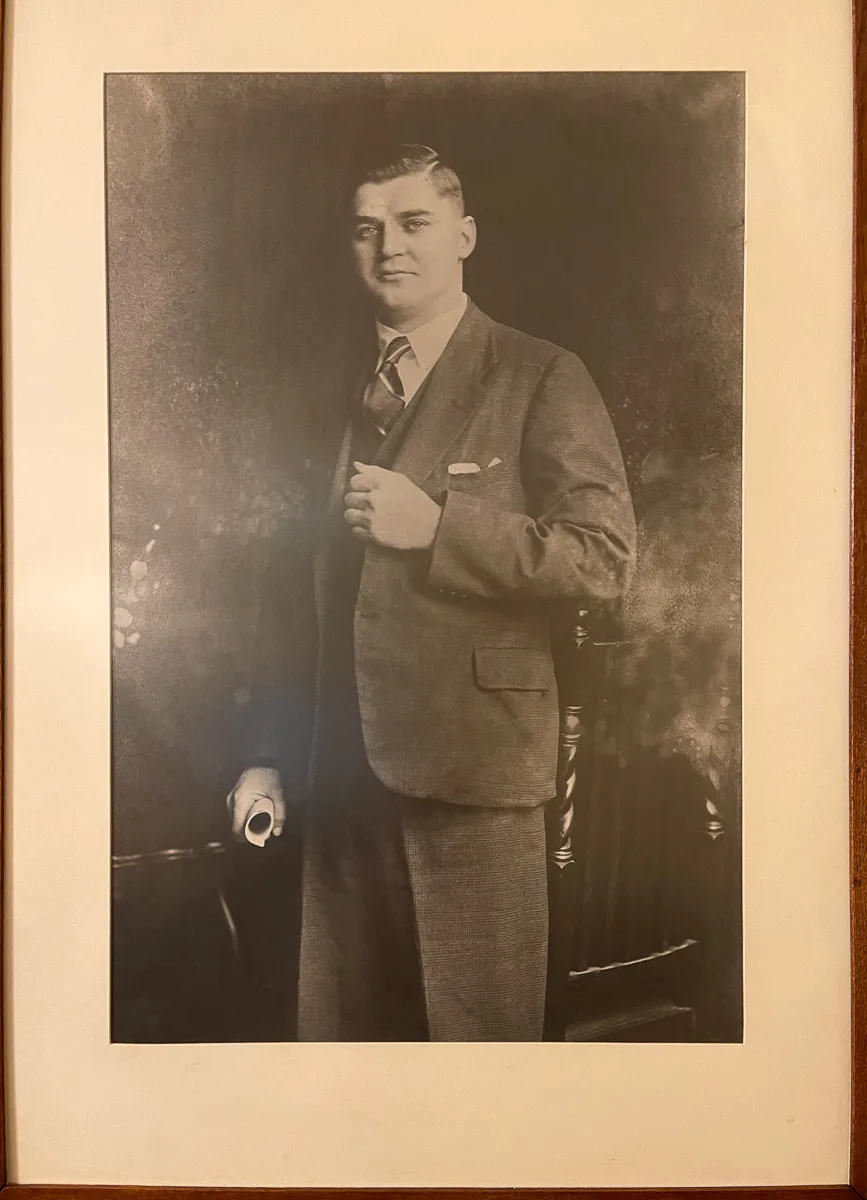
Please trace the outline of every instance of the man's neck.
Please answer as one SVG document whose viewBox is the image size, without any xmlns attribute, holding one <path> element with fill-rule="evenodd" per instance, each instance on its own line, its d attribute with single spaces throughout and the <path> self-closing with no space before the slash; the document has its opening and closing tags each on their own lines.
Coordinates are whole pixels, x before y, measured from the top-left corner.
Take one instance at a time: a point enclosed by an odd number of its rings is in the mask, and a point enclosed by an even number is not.
<svg viewBox="0 0 867 1200">
<path fill-rule="evenodd" d="M 409 313 L 398 311 L 387 312 L 383 311 L 377 313 L 377 318 L 382 325 L 401 333 L 410 333 L 443 315 L 455 308 L 461 303 L 463 293 L 462 288 L 459 284 L 457 290 L 446 294 L 439 298 L 437 302 L 422 312 Z"/>
</svg>

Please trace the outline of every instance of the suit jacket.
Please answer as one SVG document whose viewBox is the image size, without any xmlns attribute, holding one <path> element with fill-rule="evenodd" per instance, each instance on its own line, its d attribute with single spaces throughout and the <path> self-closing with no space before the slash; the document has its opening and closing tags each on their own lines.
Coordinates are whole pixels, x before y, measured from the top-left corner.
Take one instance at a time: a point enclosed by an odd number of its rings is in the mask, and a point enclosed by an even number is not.
<svg viewBox="0 0 867 1200">
<path fill-rule="evenodd" d="M 606 410 L 584 364 L 568 351 L 493 321 L 470 302 L 447 347 L 407 412 L 405 433 L 390 461 L 388 439 L 376 461 L 406 475 L 443 507 L 433 551 L 397 552 L 367 544 L 359 567 L 352 619 L 354 674 L 360 729 L 369 766 L 389 791 L 476 806 L 534 806 L 555 795 L 559 713 L 549 629 L 553 606 L 617 597 L 630 580 L 635 536 L 634 518 L 619 446 Z M 312 547 L 317 643 L 313 664 L 309 637 L 294 652 L 308 660 L 307 683 L 315 676 L 316 703 L 301 718 L 300 696 L 294 706 L 296 727 L 271 728 L 259 757 L 287 757 L 277 749 L 293 739 L 295 767 L 305 758 L 298 739 L 312 735 L 307 777 L 314 788 L 341 751 L 340 738 L 321 717 L 334 674 L 325 669 L 340 633 L 340 578 L 348 547 L 342 501 L 351 470 L 352 432 L 348 424 L 343 433 L 324 521 Z M 373 364 L 367 364 L 352 398 L 356 407 Z M 455 474 L 449 465 L 475 463 L 479 471 Z M 270 609 L 294 621 L 284 599 Z"/>
</svg>

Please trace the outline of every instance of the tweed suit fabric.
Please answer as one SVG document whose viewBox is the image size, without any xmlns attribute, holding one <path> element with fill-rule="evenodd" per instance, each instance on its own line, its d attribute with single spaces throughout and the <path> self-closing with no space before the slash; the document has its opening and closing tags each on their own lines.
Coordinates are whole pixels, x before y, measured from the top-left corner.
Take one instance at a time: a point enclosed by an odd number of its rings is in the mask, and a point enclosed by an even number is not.
<svg viewBox="0 0 867 1200">
<path fill-rule="evenodd" d="M 473 806 L 533 807 L 555 796 L 559 708 L 550 641 L 550 617 L 555 605 L 616 596 L 628 580 L 636 528 L 619 448 L 608 414 L 584 365 L 572 353 L 491 321 L 471 303 L 424 386 L 392 431 L 404 430 L 399 447 L 387 438 L 373 462 L 401 472 L 441 506 L 442 514 L 432 550 L 395 551 L 369 543 L 364 553 L 352 626 L 356 679 L 366 754 L 375 774 L 391 792 Z M 316 564 L 321 643 L 327 656 L 333 576 L 343 570 L 343 496 L 351 459 L 351 432 L 347 432 L 338 459 L 330 512 L 332 535 L 325 537 Z M 330 742 L 317 736 L 312 757 L 313 780 L 326 763 Z M 448 470 L 455 462 L 475 468 L 462 474 Z"/>
<path fill-rule="evenodd" d="M 355 780 L 308 805 L 305 810 L 302 925 L 299 982 L 299 1041 L 538 1041 L 542 1036 L 547 944 L 547 904 L 543 809 L 479 809 L 393 795 L 359 764 Z"/>
<path fill-rule="evenodd" d="M 370 769 L 364 747 L 354 668 L 352 621 L 365 551 L 347 530 L 343 532 L 329 596 L 330 635 L 323 675 L 321 733 L 330 750 L 320 765 L 316 786 L 305 808 L 298 1033 L 301 1040 L 539 1040 L 542 1027 L 547 939 L 545 834 L 542 809 L 477 809 L 395 794 L 384 787 Z M 384 440 L 364 419 L 355 423 L 349 459 L 392 464 L 429 387 L 427 380 Z"/>
</svg>

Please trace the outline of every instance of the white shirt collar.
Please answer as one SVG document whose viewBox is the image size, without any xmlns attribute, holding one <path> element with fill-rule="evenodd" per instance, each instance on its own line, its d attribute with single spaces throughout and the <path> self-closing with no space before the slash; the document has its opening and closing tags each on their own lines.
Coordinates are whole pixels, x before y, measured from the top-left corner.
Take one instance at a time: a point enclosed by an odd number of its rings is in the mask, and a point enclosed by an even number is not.
<svg viewBox="0 0 867 1200">
<path fill-rule="evenodd" d="M 461 320 L 467 307 L 468 297 L 462 292 L 460 300 L 452 309 L 410 332 L 403 334 L 376 321 L 376 331 L 381 355 L 389 343 L 396 337 L 405 336 L 421 368 L 425 370 L 433 366 L 442 354 L 448 342 Z"/>
</svg>

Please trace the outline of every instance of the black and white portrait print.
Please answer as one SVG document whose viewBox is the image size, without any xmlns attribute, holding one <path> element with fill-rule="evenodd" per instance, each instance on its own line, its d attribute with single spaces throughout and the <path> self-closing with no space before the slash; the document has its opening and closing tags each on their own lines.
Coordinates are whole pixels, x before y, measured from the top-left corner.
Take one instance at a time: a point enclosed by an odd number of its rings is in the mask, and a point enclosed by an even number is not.
<svg viewBox="0 0 867 1200">
<path fill-rule="evenodd" d="M 737 73 L 489 73 L 477 74 L 130 74 L 105 77 L 112 566 L 112 1040 L 120 1042 L 334 1041 L 738 1041 L 742 1039 L 740 677 L 744 78 Z"/>
</svg>

